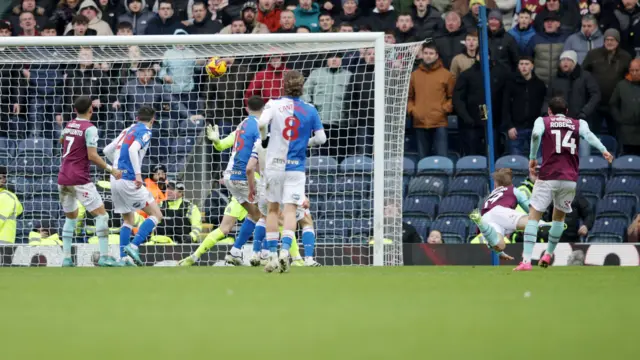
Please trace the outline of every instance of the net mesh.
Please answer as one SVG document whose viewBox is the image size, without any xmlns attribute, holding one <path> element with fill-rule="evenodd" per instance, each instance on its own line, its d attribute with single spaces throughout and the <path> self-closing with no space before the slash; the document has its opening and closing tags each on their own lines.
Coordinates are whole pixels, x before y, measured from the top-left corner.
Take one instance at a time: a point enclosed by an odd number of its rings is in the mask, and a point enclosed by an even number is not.
<svg viewBox="0 0 640 360">
<path fill-rule="evenodd" d="M 373 218 L 383 216 L 385 243 L 384 265 L 402 265 L 402 167 L 407 90 L 418 44 L 388 45 L 385 52 L 385 128 L 374 128 L 375 88 L 373 42 L 356 43 L 228 44 L 199 45 L 69 46 L 0 47 L 0 165 L 7 166 L 9 189 L 15 192 L 24 209 L 17 219 L 16 245 L 27 244 L 32 246 L 0 246 L 0 265 L 61 264 L 61 233 L 64 217 L 58 198 L 57 178 L 62 150 L 58 142 L 62 127 L 73 117 L 73 100 L 80 95 L 92 97 L 94 108 L 93 122 L 99 131 L 98 153 L 125 128 L 134 122 L 136 110 L 143 105 L 152 105 L 157 111 L 151 144 L 143 163 L 143 178 L 149 178 L 148 188 L 157 185 L 166 199 L 161 207 L 166 218 L 141 250 L 146 265 L 173 265 L 193 252 L 204 240 L 214 238 L 214 229 L 220 228 L 226 236 L 200 259 L 199 265 L 220 265 L 246 213 L 232 198 L 220 181 L 231 150 L 217 151 L 205 135 L 206 124 L 217 124 L 223 139 L 246 117 L 245 102 L 250 95 L 259 95 L 266 99 L 280 97 L 282 72 L 287 69 L 300 70 L 306 78 L 304 99 L 317 107 L 328 137 L 327 144 L 308 150 L 307 192 L 317 238 L 316 259 L 324 265 L 372 264 Z M 74 258 L 78 264 L 93 265 L 97 244 L 92 216 L 80 206 L 80 220 L 74 241 Z M 118 258 L 120 216 L 113 212 L 108 176 L 92 165 L 92 176 L 110 214 L 110 252 Z M 374 144 L 374 131 L 384 131 L 384 194 L 384 209 L 374 208 Z M 228 62 L 225 76 L 215 79 L 207 77 L 204 66 L 214 54 Z M 184 183 L 185 191 L 167 191 L 167 181 Z M 250 242 L 244 249 L 247 262 L 252 249 Z M 334 64 L 337 55 L 342 60 Z"/>
</svg>

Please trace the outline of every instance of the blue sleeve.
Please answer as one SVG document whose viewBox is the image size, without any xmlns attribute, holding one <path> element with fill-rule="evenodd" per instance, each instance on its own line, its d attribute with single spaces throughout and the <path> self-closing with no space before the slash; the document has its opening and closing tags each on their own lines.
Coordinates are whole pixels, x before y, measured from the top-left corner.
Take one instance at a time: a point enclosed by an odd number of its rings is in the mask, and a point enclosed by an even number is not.
<svg viewBox="0 0 640 360">
<path fill-rule="evenodd" d="M 531 144 L 529 158 L 531 160 L 536 160 L 541 141 L 541 138 L 544 132 L 545 128 L 543 118 L 540 117 L 535 121 L 532 133 Z"/>
<path fill-rule="evenodd" d="M 528 213 L 529 209 L 529 204 L 530 200 L 529 199 L 523 192 L 516 188 L 513 189 L 513 190 L 517 200 L 519 206 Z"/>
<path fill-rule="evenodd" d="M 323 126 L 318 112 L 317 109 L 313 108 L 313 129 L 314 133 L 316 131 L 323 130 Z"/>
<path fill-rule="evenodd" d="M 587 122 L 584 120 L 580 120 L 579 131 L 579 135 L 584 139 L 592 146 L 598 149 L 603 154 L 607 149 L 598 138 L 590 129 Z"/>
<path fill-rule="evenodd" d="M 140 143 L 141 147 L 141 149 L 143 149 L 149 144 L 151 136 L 151 131 L 146 130 L 144 131 L 140 131 L 137 133 L 136 140 Z"/>
</svg>

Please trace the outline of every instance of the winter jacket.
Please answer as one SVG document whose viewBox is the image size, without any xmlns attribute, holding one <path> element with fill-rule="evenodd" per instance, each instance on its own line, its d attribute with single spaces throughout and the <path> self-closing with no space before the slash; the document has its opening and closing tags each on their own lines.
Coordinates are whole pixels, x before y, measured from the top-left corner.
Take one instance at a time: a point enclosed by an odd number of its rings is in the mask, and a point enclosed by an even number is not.
<svg viewBox="0 0 640 360">
<path fill-rule="evenodd" d="M 100 5 L 100 10 L 102 13 L 102 20 L 106 22 L 109 26 L 114 34 L 118 31 L 116 27 L 118 22 L 118 17 L 121 13 L 118 12 L 117 4 L 115 4 L 116 0 L 109 0 L 105 6 Z"/>
<path fill-rule="evenodd" d="M 437 32 L 444 28 L 444 22 L 442 18 L 442 14 L 434 7 L 430 5 L 427 5 L 426 13 L 424 17 L 418 17 L 417 9 L 413 5 L 411 12 L 414 25 L 415 33 L 416 38 L 420 41 L 424 41 L 425 39 L 433 37 Z"/>
<path fill-rule="evenodd" d="M 346 90 L 351 82 L 352 73 L 347 70 L 340 68 L 333 69 L 324 67 L 312 71 L 304 84 L 304 93 L 303 100 L 314 104 L 320 114 L 320 118 L 323 124 L 332 124 L 339 125 L 343 123 L 343 118 L 344 102 Z"/>
<path fill-rule="evenodd" d="M 433 128 L 446 127 L 448 123 L 447 115 L 453 111 L 452 99 L 455 81 L 453 75 L 443 67 L 441 61 L 439 59 L 429 67 L 423 63 L 411 75 L 410 79 L 407 112 L 413 119 L 413 126 L 416 128 Z"/>
<path fill-rule="evenodd" d="M 264 24 L 260 22 L 256 21 L 255 20 L 252 26 L 247 26 L 247 29 L 248 33 L 255 34 L 265 34 L 269 33 L 269 31 L 268 27 Z M 231 34 L 231 29 L 232 25 L 228 25 L 223 28 L 220 32 L 220 34 Z"/>
<path fill-rule="evenodd" d="M 548 85 L 550 80 L 557 68 L 559 63 L 559 59 L 564 47 L 564 42 L 568 36 L 561 32 L 553 33 L 546 33 L 538 33 L 532 38 L 527 47 L 525 54 L 533 57 L 535 66 L 536 73 L 541 80 L 542 80 Z"/>
<path fill-rule="evenodd" d="M 245 104 L 251 96 L 256 95 L 261 96 L 265 102 L 271 99 L 277 98 L 281 96 L 283 83 L 282 83 L 284 72 L 290 70 L 283 65 L 277 69 L 270 64 L 268 64 L 266 69 L 256 73 L 254 78 L 250 83 L 245 93 Z"/>
<path fill-rule="evenodd" d="M 72 69 L 67 69 L 64 90 L 64 97 L 63 101 L 65 114 L 68 118 L 74 113 L 73 105 L 76 98 L 80 96 L 87 96 L 92 100 L 100 100 L 102 104 L 107 104 L 108 100 L 109 84 L 109 80 L 105 73 L 100 69 L 93 66 L 82 69 L 79 65 L 75 65 Z"/>
<path fill-rule="evenodd" d="M 514 16 L 515 10 L 516 5 L 519 0 L 496 0 L 497 7 L 501 12 L 503 16 L 502 22 L 505 29 L 507 30 L 511 29 L 513 25 L 517 26 L 517 22 L 513 23 Z"/>
<path fill-rule="evenodd" d="M 489 35 L 489 48 L 491 57 L 513 71 L 516 71 L 519 60 L 519 52 L 517 43 L 511 35 L 505 32 L 504 28 L 500 27 L 496 32 L 488 31 Z"/>
<path fill-rule="evenodd" d="M 394 6 L 390 6 L 388 11 L 381 13 L 377 8 L 373 10 L 371 14 L 366 18 L 366 24 L 370 26 L 372 31 L 375 32 L 379 31 L 383 32 L 387 30 L 391 30 L 395 29 L 396 24 L 397 14 L 393 7 Z"/>
<path fill-rule="evenodd" d="M 439 53 L 439 56 L 443 63 L 444 67 L 448 69 L 454 56 L 464 51 L 465 51 L 464 41 L 466 36 L 466 30 L 462 28 L 454 32 L 450 32 L 445 29 L 442 33 L 435 35 L 435 43 Z"/>
<path fill-rule="evenodd" d="M 13 30 L 13 35 L 21 34 L 22 30 L 20 26 L 20 21 L 19 17 L 23 10 L 22 11 L 21 0 L 20 4 L 16 5 L 12 10 L 12 15 L 6 17 L 6 20 L 8 20 Z M 45 15 L 45 9 L 37 5 L 33 13 L 36 25 L 36 29 L 41 29 L 48 22 L 48 18 Z"/>
<path fill-rule="evenodd" d="M 13 114 L 12 104 L 24 104 L 25 102 L 26 89 L 23 77 L 21 76 L 22 64 L 2 63 L 0 66 L 0 89 L 4 89 L 0 95 L 0 122 L 7 114 Z M 7 54 L 3 54 L 6 50 L 0 50 L 0 56 L 7 56 Z"/>
<path fill-rule="evenodd" d="M 576 52 L 578 56 L 578 64 L 582 64 L 588 52 L 593 49 L 602 47 L 604 44 L 604 38 L 602 33 L 597 28 L 594 33 L 588 38 L 580 31 L 569 36 L 565 42 L 564 45 L 563 51 L 572 50 Z"/>
<path fill-rule="evenodd" d="M 636 58 L 637 54 L 636 48 L 640 48 L 640 4 L 635 7 L 631 12 L 625 10 L 621 0 L 613 6 L 604 8 L 600 17 L 601 26 L 606 29 L 611 28 L 617 29 L 620 33 L 620 47 Z"/>
<path fill-rule="evenodd" d="M 582 65 L 583 69 L 591 73 L 598 83 L 601 93 L 601 106 L 607 107 L 612 94 L 616 86 L 627 74 L 632 57 L 626 51 L 619 47 L 612 55 L 606 48 L 602 47 L 590 51 L 587 55 Z"/>
<path fill-rule="evenodd" d="M 295 23 L 297 27 L 304 26 L 310 29 L 311 32 L 319 32 L 320 30 L 319 23 L 320 7 L 317 3 L 313 2 L 311 9 L 307 10 L 303 9 L 298 6 L 293 11 L 295 19 Z"/>
<path fill-rule="evenodd" d="M 577 1 L 561 1 L 561 5 L 560 10 L 555 12 L 560 18 L 560 31 L 564 33 L 571 34 L 578 30 L 580 28 L 581 20 L 578 10 Z M 545 7 L 534 19 L 533 25 L 537 33 L 544 33 L 544 18 L 551 12 Z"/>
<path fill-rule="evenodd" d="M 521 29 L 516 25 L 511 28 L 508 32 L 515 40 L 518 45 L 519 50 L 521 54 L 525 53 L 529 42 L 533 37 L 536 33 L 536 32 L 533 26 L 529 26 L 529 27 L 525 29 Z"/>
<path fill-rule="evenodd" d="M 394 31 L 396 42 L 396 44 L 401 44 L 420 41 L 423 41 L 423 39 L 418 39 L 415 28 L 411 28 L 410 30 L 406 32 L 401 32 L 397 27 Z"/>
<path fill-rule="evenodd" d="M 112 30 L 108 23 L 102 20 L 102 12 L 93 0 L 84 0 L 81 4 L 78 10 L 77 14 L 81 14 L 82 10 L 89 7 L 93 7 L 97 10 L 97 14 L 95 18 L 89 22 L 88 28 L 96 30 L 98 36 L 108 36 L 113 35 Z M 74 28 L 70 22 L 65 29 L 65 34 L 70 31 Z"/>
<path fill-rule="evenodd" d="M 558 69 L 547 90 L 547 95 L 541 113 L 547 115 L 548 106 L 548 102 L 552 97 L 561 96 L 567 101 L 568 107 L 568 116 L 577 119 L 583 119 L 590 123 L 600 119 L 595 119 L 595 112 L 600 102 L 600 90 L 598 84 L 593 76 L 588 72 L 583 70 L 580 65 L 577 65 L 571 73 L 565 73 Z"/>
<path fill-rule="evenodd" d="M 347 89 L 345 95 L 344 113 L 343 118 L 348 119 L 350 123 L 354 125 L 362 125 L 373 126 L 375 105 L 374 94 L 374 73 L 375 65 L 363 63 L 355 67 L 355 72 L 353 72 L 352 80 Z"/>
<path fill-rule="evenodd" d="M 276 32 L 280 27 L 280 16 L 281 10 L 276 8 L 270 11 L 265 12 L 259 8 L 258 13 L 256 18 L 258 22 L 260 22 L 266 25 L 270 32 Z"/>
<path fill-rule="evenodd" d="M 126 8 L 126 13 L 119 16 L 118 21 L 119 23 L 123 22 L 127 22 L 131 23 L 133 27 L 133 31 L 134 35 L 140 35 L 145 34 L 147 26 L 151 20 L 155 18 L 156 14 L 152 12 L 148 9 L 146 4 L 146 0 L 141 0 L 142 7 L 140 12 L 135 14 L 130 11 L 128 5 Z"/>
<path fill-rule="evenodd" d="M 466 50 L 461 53 L 455 56 L 451 62 L 450 71 L 455 78 L 459 77 L 460 74 L 470 68 L 474 65 L 476 61 L 475 56 L 469 56 Z"/>
<path fill-rule="evenodd" d="M 467 14 L 462 17 L 462 27 L 466 29 L 467 32 L 476 31 L 478 31 L 478 20 L 470 10 Z"/>
<path fill-rule="evenodd" d="M 243 99 L 248 80 L 248 76 L 251 72 L 248 66 L 242 64 L 241 59 L 236 59 L 235 62 L 227 67 L 227 71 L 224 77 L 210 79 L 207 93 L 209 96 L 209 109 L 213 110 L 212 118 L 221 120 L 230 121 L 237 126 L 243 119 L 245 115 L 244 111 L 245 107 Z"/>
<path fill-rule="evenodd" d="M 507 80 L 503 98 L 502 117 L 505 131 L 512 128 L 523 129 L 531 129 L 535 120 L 539 117 L 542 106 L 544 102 L 547 90 L 544 82 L 533 73 L 531 79 L 527 80 L 519 73 Z"/>
<path fill-rule="evenodd" d="M 610 111 L 617 124 L 617 128 L 618 140 L 624 145 L 629 145 L 640 146 L 640 83 L 624 79 L 617 84 L 611 97 L 610 102 Z"/>
<path fill-rule="evenodd" d="M 338 27 L 343 23 L 348 23 L 354 26 L 354 32 L 358 31 L 360 26 L 366 24 L 368 20 L 367 17 L 359 7 L 354 14 L 348 15 L 344 14 L 344 11 L 341 11 L 337 18 L 335 20 L 335 26 Z"/>
<path fill-rule="evenodd" d="M 155 16 L 149 21 L 146 29 L 145 30 L 145 35 L 173 35 L 177 29 L 181 29 L 186 31 L 186 28 L 178 18 L 179 17 L 174 16 L 164 21 L 158 16 Z"/>
<path fill-rule="evenodd" d="M 173 47 L 165 52 L 160 70 L 157 75 L 159 80 L 164 81 L 165 76 L 170 76 L 172 79 L 172 83 L 164 82 L 164 87 L 165 91 L 174 94 L 179 94 L 189 92 L 195 88 L 194 79 L 196 60 L 197 55 L 194 51 L 187 47 L 179 47 L 174 45 Z M 175 31 L 175 35 L 185 35 L 188 33 L 185 30 L 179 29 Z"/>
<path fill-rule="evenodd" d="M 186 29 L 189 34 L 215 34 L 220 33 L 223 28 L 223 26 L 221 22 L 217 20 L 212 20 L 212 15 L 208 12 L 205 18 L 202 22 L 197 22 L 194 20 L 192 24 L 186 27 Z"/>
<path fill-rule="evenodd" d="M 189 114 L 186 108 L 182 103 L 174 101 L 170 94 L 164 91 L 161 84 L 152 79 L 146 84 L 142 84 L 137 78 L 133 78 L 124 86 L 120 90 L 118 96 L 118 100 L 122 106 L 122 110 L 127 113 L 128 119 L 135 119 L 138 108 L 143 105 L 150 105 L 157 111 L 161 111 L 164 105 L 170 105 L 174 111 L 177 111 L 182 119 L 188 118 Z"/>
<path fill-rule="evenodd" d="M 66 29 L 67 25 L 71 23 L 73 16 L 75 16 L 80 5 L 78 2 L 74 8 L 70 8 L 66 5 L 64 5 L 55 9 L 52 16 L 51 16 L 50 20 L 56 24 L 57 34 L 64 34 Z"/>
</svg>

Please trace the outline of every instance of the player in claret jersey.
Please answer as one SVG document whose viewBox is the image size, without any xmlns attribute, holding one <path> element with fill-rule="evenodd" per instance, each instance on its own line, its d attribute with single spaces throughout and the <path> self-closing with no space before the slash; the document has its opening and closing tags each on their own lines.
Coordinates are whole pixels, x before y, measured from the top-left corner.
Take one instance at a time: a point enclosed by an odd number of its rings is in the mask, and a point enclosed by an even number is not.
<svg viewBox="0 0 640 360">
<path fill-rule="evenodd" d="M 596 136 L 590 130 L 586 121 L 573 119 L 566 116 L 567 108 L 565 100 L 560 97 L 553 97 L 549 103 L 548 116 L 539 118 L 535 121 L 532 136 L 530 154 L 529 170 L 531 174 L 535 174 L 537 165 L 536 156 L 542 140 L 542 164 L 539 170 L 538 178 L 534 185 L 530 201 L 529 219 L 524 232 L 524 240 L 523 261 L 513 270 L 520 271 L 526 271 L 531 270 L 531 258 L 537 234 L 539 222 L 543 214 L 553 201 L 554 207 L 546 252 L 539 261 L 540 267 L 548 267 L 551 262 L 551 257 L 564 230 L 565 215 L 572 211 L 571 204 L 575 196 L 579 167 L 579 143 L 581 138 L 600 151 L 608 162 L 613 162 L 613 157 Z"/>
<path fill-rule="evenodd" d="M 95 217 L 96 231 L 99 241 L 100 257 L 97 266 L 118 266 L 118 264 L 112 257 L 108 256 L 108 216 L 99 193 L 91 180 L 90 167 L 91 162 L 111 173 L 116 178 L 121 178 L 122 172 L 113 168 L 102 159 L 97 153 L 98 129 L 90 122 L 93 112 L 91 99 L 82 95 L 75 100 L 74 106 L 77 116 L 66 125 L 62 133 L 60 140 L 63 145 L 63 152 L 61 165 L 58 177 L 58 185 L 60 201 L 66 217 L 63 229 L 63 249 L 64 257 L 62 267 L 69 267 L 74 266 L 71 255 L 71 247 L 77 223 L 78 211 L 77 200 Z"/>
</svg>

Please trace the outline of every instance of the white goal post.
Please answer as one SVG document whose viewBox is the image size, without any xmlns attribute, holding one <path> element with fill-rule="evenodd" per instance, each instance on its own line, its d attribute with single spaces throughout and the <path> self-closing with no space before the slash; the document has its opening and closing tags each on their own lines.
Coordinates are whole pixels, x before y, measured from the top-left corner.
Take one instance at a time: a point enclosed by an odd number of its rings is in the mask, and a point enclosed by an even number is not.
<svg viewBox="0 0 640 360">
<path fill-rule="evenodd" d="M 9 168 L 9 183 L 24 205 L 24 215 L 18 218 L 17 244 L 29 244 L 29 233 L 38 232 L 41 223 L 33 213 L 58 214 L 57 205 L 43 205 L 36 202 L 55 202 L 58 198 L 52 183 L 57 175 L 60 154 L 55 141 L 52 149 L 39 148 L 57 137 L 61 124 L 70 118 L 69 99 L 79 95 L 95 96 L 100 134 L 101 141 L 135 120 L 132 116 L 143 99 L 152 99 L 163 117 L 156 139 L 144 160 L 147 171 L 159 163 L 168 167 L 168 179 L 185 184 L 184 198 L 197 206 L 209 225 L 193 226 L 183 240 L 164 244 L 160 241 L 151 243 L 145 257 L 149 265 L 172 264 L 193 251 L 212 229 L 221 225 L 214 220 L 207 221 L 207 216 L 225 206 L 229 200 L 223 186 L 218 185 L 219 175 L 226 166 L 228 155 L 216 153 L 204 133 L 206 123 L 219 124 L 223 136 L 228 135 L 244 110 L 246 93 L 278 95 L 280 89 L 266 88 L 266 84 L 277 84 L 278 69 L 298 69 L 315 85 L 305 85 L 306 99 L 318 108 L 325 125 L 330 141 L 318 149 L 311 149 L 309 158 L 321 159 L 308 164 L 308 184 L 317 237 L 316 248 L 318 261 L 328 265 L 354 264 L 402 265 L 402 233 L 403 155 L 406 105 L 409 79 L 420 44 L 385 45 L 383 33 L 356 33 L 151 36 L 0 37 L 0 69 L 13 89 L 0 89 L 10 99 L 3 102 L 19 108 L 1 107 L 0 112 L 6 124 L 0 131 L 0 140 L 14 148 L 0 149 L 0 157 L 7 156 L 0 164 Z M 20 252 L 23 264 L 30 253 L 59 256 L 59 251 L 43 249 L 44 245 L 18 250 L 0 246 L 0 265 L 11 265 L 11 254 Z M 213 56 L 233 60 L 227 75 L 210 80 L 202 71 L 203 64 Z M 75 247 L 75 257 L 88 257 L 79 253 L 92 251 L 91 233 L 78 228 L 78 243 L 90 243 Z M 211 251 L 220 253 L 204 262 L 214 265 L 228 249 L 214 247 Z M 339 58 L 342 62 L 339 70 L 330 66 L 330 58 Z M 85 90 L 96 82 L 103 81 L 100 90 Z M 95 181 L 104 180 L 102 172 L 94 171 Z M 346 71 L 345 78 L 335 77 L 337 71 Z M 119 256 L 117 244 L 112 244 L 113 255 Z M 61 228 L 62 215 L 53 217 Z M 89 228 L 93 225 L 90 219 L 83 225 Z M 172 222 L 172 227 L 190 227 Z M 259 84 L 257 78 L 264 71 L 264 77 Z M 285 64 L 278 68 L 275 58 Z M 145 94 L 134 92 L 145 87 Z M 217 196 L 221 201 L 211 205 Z"/>
</svg>

